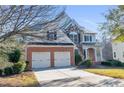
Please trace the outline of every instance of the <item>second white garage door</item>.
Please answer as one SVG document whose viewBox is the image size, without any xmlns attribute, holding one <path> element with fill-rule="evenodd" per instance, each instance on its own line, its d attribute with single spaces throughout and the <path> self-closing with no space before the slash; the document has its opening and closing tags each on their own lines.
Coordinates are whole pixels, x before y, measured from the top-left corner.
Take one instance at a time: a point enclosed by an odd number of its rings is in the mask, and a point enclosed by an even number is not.
<svg viewBox="0 0 124 93">
<path fill-rule="evenodd" d="M 71 65 L 70 62 L 70 52 L 55 52 L 54 55 L 54 63 L 55 67 L 69 66 Z"/>
<path fill-rule="evenodd" d="M 51 66 L 50 61 L 50 52 L 32 52 L 32 68 L 43 68 L 50 67 Z"/>
</svg>

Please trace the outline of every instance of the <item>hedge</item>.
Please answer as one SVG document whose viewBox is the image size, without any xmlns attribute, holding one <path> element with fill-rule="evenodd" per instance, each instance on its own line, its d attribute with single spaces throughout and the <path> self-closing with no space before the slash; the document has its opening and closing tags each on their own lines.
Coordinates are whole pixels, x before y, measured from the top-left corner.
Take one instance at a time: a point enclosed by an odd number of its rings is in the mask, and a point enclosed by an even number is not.
<svg viewBox="0 0 124 93">
<path fill-rule="evenodd" d="M 13 68 L 11 67 L 6 67 L 4 70 L 4 75 L 6 76 L 14 74 L 13 72 Z"/>
<path fill-rule="evenodd" d="M 109 60 L 101 62 L 102 65 L 111 66 L 116 66 L 120 67 L 124 66 L 124 63 L 120 62 L 122 61 L 115 60 Z"/>
<path fill-rule="evenodd" d="M 6 76 L 16 74 L 18 74 L 25 71 L 26 66 L 26 62 L 22 61 L 22 62 L 15 63 L 13 66 L 4 68 L 5 69 L 0 69 L 0 76 L 4 76 L 2 75 Z"/>
<path fill-rule="evenodd" d="M 105 62 L 103 61 L 102 60 L 101 65 L 110 66 L 111 66 L 113 65 L 109 62 Z"/>
<path fill-rule="evenodd" d="M 3 74 L 3 69 L 0 69 L 0 76 L 4 75 Z"/>
</svg>

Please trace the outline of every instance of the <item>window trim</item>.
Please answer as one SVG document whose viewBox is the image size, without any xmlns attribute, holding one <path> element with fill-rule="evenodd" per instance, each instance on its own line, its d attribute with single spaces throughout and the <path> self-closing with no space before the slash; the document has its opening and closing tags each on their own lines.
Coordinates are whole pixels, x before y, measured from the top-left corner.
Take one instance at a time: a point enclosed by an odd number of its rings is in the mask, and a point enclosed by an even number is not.
<svg viewBox="0 0 124 93">
<path fill-rule="evenodd" d="M 57 32 L 52 32 L 48 31 L 47 34 L 47 39 L 50 40 L 56 40 L 57 38 Z"/>
<path fill-rule="evenodd" d="M 83 35 L 83 42 L 90 43 L 96 42 L 95 41 L 95 36 L 93 35 L 85 35 L 87 34 Z M 87 41 L 86 39 L 87 37 Z"/>
<path fill-rule="evenodd" d="M 73 34 L 69 34 L 69 38 L 75 43 L 78 43 L 78 33 L 77 35 Z"/>
</svg>

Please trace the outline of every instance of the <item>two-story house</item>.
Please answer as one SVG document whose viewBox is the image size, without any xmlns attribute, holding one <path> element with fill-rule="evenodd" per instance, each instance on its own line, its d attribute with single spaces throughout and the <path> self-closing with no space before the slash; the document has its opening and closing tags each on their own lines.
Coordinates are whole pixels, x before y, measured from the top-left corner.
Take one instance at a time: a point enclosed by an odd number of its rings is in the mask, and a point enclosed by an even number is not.
<svg viewBox="0 0 124 93">
<path fill-rule="evenodd" d="M 75 65 L 74 58 L 75 53 L 75 49 L 79 49 L 77 50 L 84 56 L 82 56 L 84 60 L 89 59 L 90 59 L 94 62 L 98 62 L 102 60 L 101 46 L 97 43 L 96 38 L 96 33 L 91 32 L 87 30 L 83 27 L 79 26 L 74 20 L 68 20 L 68 22 L 64 22 L 67 24 L 62 28 L 58 29 L 55 30 L 56 27 L 52 26 L 48 26 L 48 28 L 42 29 L 40 25 L 34 27 L 36 27 L 37 28 L 33 28 L 31 32 L 29 30 L 30 36 L 26 39 L 25 54 L 26 60 L 29 61 L 29 69 L 53 67 L 59 67 Z M 74 47 L 76 46 L 77 48 Z M 28 33 L 27 31 L 26 33 Z"/>
</svg>

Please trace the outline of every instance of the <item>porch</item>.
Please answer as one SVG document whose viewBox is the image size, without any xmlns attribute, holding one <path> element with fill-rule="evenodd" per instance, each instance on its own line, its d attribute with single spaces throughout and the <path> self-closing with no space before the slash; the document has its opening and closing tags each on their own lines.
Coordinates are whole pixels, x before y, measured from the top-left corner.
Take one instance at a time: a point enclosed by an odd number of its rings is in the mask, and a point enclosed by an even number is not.
<svg viewBox="0 0 124 93">
<path fill-rule="evenodd" d="M 99 62 L 103 60 L 102 57 L 102 49 L 101 48 L 93 47 L 83 47 L 83 59 L 85 60 L 89 59 L 93 61 L 95 63 Z"/>
</svg>

